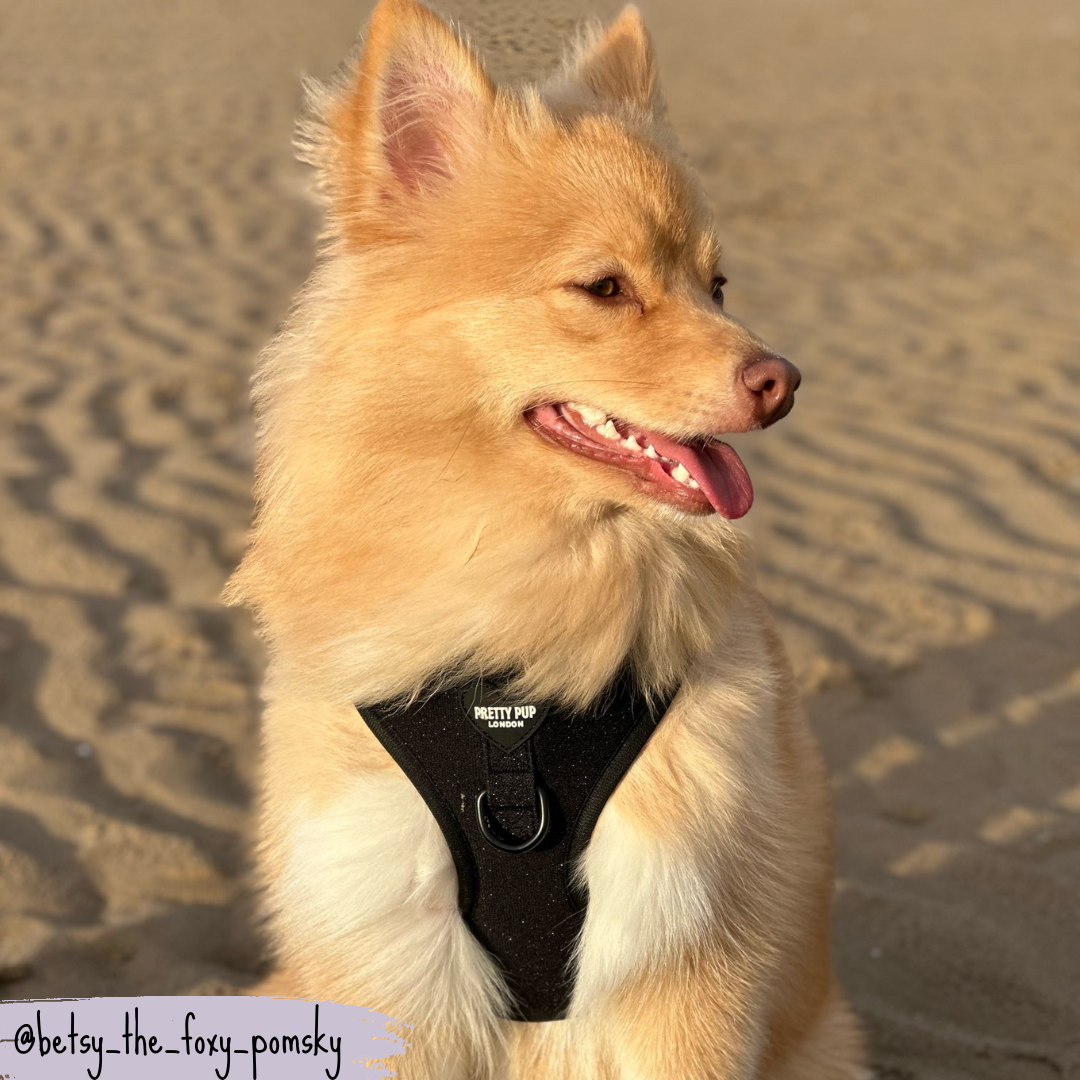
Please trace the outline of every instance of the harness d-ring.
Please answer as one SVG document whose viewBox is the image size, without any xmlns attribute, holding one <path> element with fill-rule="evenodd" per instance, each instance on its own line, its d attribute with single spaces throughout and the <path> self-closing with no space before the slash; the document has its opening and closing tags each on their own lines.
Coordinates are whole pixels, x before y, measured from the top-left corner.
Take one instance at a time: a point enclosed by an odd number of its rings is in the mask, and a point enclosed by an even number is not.
<svg viewBox="0 0 1080 1080">
<path fill-rule="evenodd" d="M 536 790 L 539 822 L 536 830 L 532 836 L 525 841 L 516 843 L 505 840 L 495 834 L 488 819 L 487 798 L 487 788 L 477 796 L 476 807 L 477 821 L 482 834 L 490 844 L 502 851 L 515 854 L 527 852 L 535 848 L 543 839 L 548 831 L 549 823 L 547 800 L 543 789 L 538 786 Z"/>
</svg>

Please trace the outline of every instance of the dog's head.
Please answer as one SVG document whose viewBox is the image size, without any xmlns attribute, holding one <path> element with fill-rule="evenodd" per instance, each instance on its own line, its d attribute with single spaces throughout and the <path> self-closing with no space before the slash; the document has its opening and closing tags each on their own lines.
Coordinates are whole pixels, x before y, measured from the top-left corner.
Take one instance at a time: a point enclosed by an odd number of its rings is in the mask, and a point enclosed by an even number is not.
<svg viewBox="0 0 1080 1080">
<path fill-rule="evenodd" d="M 260 454 L 260 516 L 255 545 L 232 593 L 250 593 L 260 551 L 276 550 L 279 580 L 318 562 L 304 579 L 308 597 L 362 571 L 368 596 L 395 595 L 389 582 L 410 573 L 430 586 L 445 568 L 491 557 L 484 584 L 501 580 L 518 597 L 529 574 L 536 593 L 570 585 L 570 563 L 584 567 L 599 549 L 586 526 L 619 521 L 604 550 L 627 572 L 620 587 L 613 566 L 592 567 L 605 595 L 621 625 L 611 656 L 631 646 L 638 629 L 621 627 L 623 616 L 644 619 L 633 590 L 650 589 L 628 549 L 638 544 L 674 572 L 681 555 L 660 556 L 657 538 L 676 532 L 714 551 L 735 541 L 722 520 L 743 516 L 753 494 L 745 468 L 721 436 L 768 425 L 789 411 L 800 375 L 725 312 L 719 245 L 705 200 L 664 119 L 652 43 L 637 11 L 628 7 L 609 29 L 586 32 L 549 83 L 512 92 L 495 87 L 468 46 L 439 18 L 412 0 L 381 0 L 363 45 L 333 86 L 314 89 L 312 116 L 300 130 L 303 154 L 318 167 L 328 206 L 326 255 L 286 329 L 266 355 L 257 386 L 264 436 Z M 560 570 L 544 580 L 540 564 L 557 549 Z M 557 619 L 540 612 L 541 629 L 551 638 Z M 679 603 L 668 596 L 661 606 L 674 622 Z"/>
</svg>

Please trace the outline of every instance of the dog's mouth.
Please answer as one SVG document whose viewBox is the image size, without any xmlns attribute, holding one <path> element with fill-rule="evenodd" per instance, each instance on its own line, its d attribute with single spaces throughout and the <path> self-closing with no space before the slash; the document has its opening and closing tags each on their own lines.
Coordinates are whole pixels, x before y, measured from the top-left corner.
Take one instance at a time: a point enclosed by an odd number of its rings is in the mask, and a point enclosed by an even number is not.
<svg viewBox="0 0 1080 1080">
<path fill-rule="evenodd" d="M 621 469 L 630 475 L 640 490 L 659 500 L 696 514 L 715 512 L 728 519 L 740 518 L 750 510 L 754 492 L 746 469 L 733 447 L 710 436 L 684 443 L 607 415 L 601 410 L 574 402 L 541 405 L 525 412 L 525 420 L 538 434 L 555 444 L 596 461 Z"/>
</svg>

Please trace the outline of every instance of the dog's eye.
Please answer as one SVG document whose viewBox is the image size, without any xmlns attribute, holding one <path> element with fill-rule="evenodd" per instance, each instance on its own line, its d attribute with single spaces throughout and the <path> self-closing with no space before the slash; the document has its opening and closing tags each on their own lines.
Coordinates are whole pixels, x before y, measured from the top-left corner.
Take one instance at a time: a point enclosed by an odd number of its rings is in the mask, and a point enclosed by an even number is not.
<svg viewBox="0 0 1080 1080">
<path fill-rule="evenodd" d="M 722 306 L 724 302 L 724 298 L 723 287 L 727 284 L 728 280 L 723 275 L 719 275 L 712 280 L 711 293 L 715 302 Z"/>
<path fill-rule="evenodd" d="M 617 278 L 610 277 L 604 277 L 590 283 L 585 284 L 583 288 L 592 295 L 603 298 L 609 298 L 620 294 L 621 289 Z"/>
</svg>

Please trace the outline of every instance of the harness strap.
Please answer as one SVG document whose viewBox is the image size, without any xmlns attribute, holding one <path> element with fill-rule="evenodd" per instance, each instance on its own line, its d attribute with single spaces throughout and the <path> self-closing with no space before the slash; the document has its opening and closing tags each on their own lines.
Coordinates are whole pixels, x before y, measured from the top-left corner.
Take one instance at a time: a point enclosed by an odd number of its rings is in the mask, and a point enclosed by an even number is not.
<svg viewBox="0 0 1080 1080">
<path fill-rule="evenodd" d="M 577 712 L 550 703 L 508 696 L 504 680 L 478 680 L 430 694 L 406 708 L 392 702 L 359 706 L 364 721 L 424 798 L 447 842 L 458 876 L 458 906 L 469 929 L 500 966 L 513 1000 L 508 1019 L 551 1021 L 565 1017 L 573 994 L 573 951 L 584 919 L 587 897 L 573 874 L 603 808 L 664 715 L 675 693 L 650 705 L 625 671 L 594 709 Z"/>
<path fill-rule="evenodd" d="M 535 765 L 531 739 L 523 744 L 509 753 L 490 741 L 486 745 L 487 769 L 486 805 L 490 815 L 501 829 L 520 843 L 537 834 L 539 813 Z"/>
</svg>

